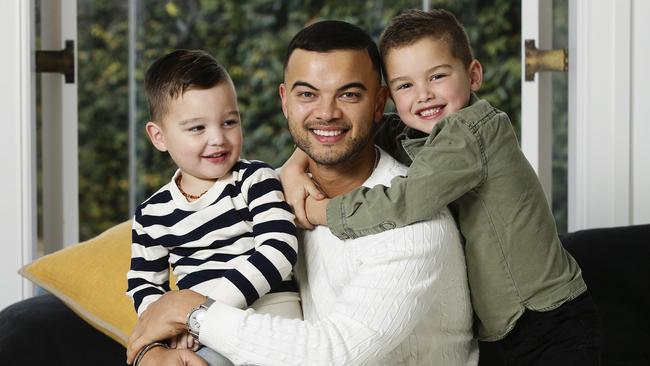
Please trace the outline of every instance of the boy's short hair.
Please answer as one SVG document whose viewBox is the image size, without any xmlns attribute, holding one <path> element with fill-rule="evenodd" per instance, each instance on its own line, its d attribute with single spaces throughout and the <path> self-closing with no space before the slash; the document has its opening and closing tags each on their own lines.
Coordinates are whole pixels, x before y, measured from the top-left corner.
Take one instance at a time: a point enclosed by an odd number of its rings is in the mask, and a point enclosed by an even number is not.
<svg viewBox="0 0 650 366">
<path fill-rule="evenodd" d="M 169 101 L 180 96 L 189 89 L 208 89 L 230 79 L 226 70 L 207 52 L 200 50 L 190 50 L 180 49 L 164 55 L 152 63 L 145 74 L 144 88 L 148 103 L 151 121 L 160 122 L 167 112 Z"/>
<path fill-rule="evenodd" d="M 434 9 L 429 11 L 425 11 L 413 9 L 405 12 L 395 17 L 383 32 L 380 38 L 380 51 L 383 58 L 393 49 L 411 45 L 424 38 L 429 37 L 435 40 L 441 40 L 445 42 L 449 45 L 452 55 L 462 61 L 464 65 L 469 66 L 473 60 L 473 56 L 468 36 L 463 27 L 452 13 L 443 9 Z"/>
<path fill-rule="evenodd" d="M 321 52 L 327 52 L 341 50 L 359 50 L 366 49 L 373 65 L 378 74 L 379 80 L 381 80 L 381 58 L 376 44 L 367 32 L 357 26 L 343 21 L 335 20 L 324 20 L 312 24 L 304 28 L 295 35 L 288 45 L 284 60 L 284 68 L 285 72 L 290 57 L 294 50 L 301 49 L 308 51 Z"/>
</svg>

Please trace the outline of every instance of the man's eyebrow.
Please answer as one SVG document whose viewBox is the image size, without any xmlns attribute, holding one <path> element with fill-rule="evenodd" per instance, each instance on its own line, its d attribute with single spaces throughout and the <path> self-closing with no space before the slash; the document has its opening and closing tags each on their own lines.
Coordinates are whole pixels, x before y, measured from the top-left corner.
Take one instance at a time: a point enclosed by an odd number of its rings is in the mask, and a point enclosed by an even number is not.
<svg viewBox="0 0 650 366">
<path fill-rule="evenodd" d="M 319 89 L 312 85 L 306 82 L 302 81 L 298 81 L 294 82 L 291 88 L 291 90 L 293 90 L 297 87 L 301 87 L 299 86 L 305 87 L 318 91 Z"/>
<path fill-rule="evenodd" d="M 337 89 L 340 92 L 349 89 L 355 88 L 360 89 L 364 91 L 367 91 L 367 89 L 363 83 L 359 82 L 352 82 L 342 86 Z"/>
</svg>

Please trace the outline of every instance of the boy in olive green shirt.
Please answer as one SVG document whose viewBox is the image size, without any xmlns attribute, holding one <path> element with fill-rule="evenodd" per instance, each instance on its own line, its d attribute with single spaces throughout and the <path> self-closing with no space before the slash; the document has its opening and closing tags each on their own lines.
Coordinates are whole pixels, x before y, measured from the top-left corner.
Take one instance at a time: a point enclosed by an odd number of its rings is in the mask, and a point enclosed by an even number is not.
<svg viewBox="0 0 650 366">
<path fill-rule="evenodd" d="M 479 340 L 499 342 L 509 365 L 599 365 L 600 323 L 596 308 L 588 292 L 577 263 L 563 248 L 558 236 L 553 218 L 536 175 L 521 151 L 507 115 L 474 95 L 482 83 L 482 65 L 473 58 L 466 33 L 452 14 L 443 10 L 410 11 L 396 17 L 382 34 L 380 44 L 386 81 L 398 115 L 386 115 L 374 141 L 410 167 L 407 176 L 395 178 L 389 187 L 362 188 L 331 200 L 324 198 L 304 173 L 303 154 L 298 150 L 284 167 L 282 173 L 285 190 L 298 198 L 289 199 L 304 227 L 326 223 L 341 240 L 363 236 L 428 219 L 440 208 L 449 205 L 466 240 L 465 251 L 472 302 L 476 314 Z"/>
</svg>

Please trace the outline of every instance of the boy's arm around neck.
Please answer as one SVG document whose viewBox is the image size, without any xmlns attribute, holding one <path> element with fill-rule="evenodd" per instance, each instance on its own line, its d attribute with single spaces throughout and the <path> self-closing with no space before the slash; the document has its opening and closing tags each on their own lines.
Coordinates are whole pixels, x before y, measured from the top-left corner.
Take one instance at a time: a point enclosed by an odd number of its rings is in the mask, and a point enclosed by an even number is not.
<svg viewBox="0 0 650 366">
<path fill-rule="evenodd" d="M 486 176 L 486 160 L 480 139 L 476 131 L 469 128 L 472 123 L 462 123 L 463 114 L 458 114 L 441 122 L 438 131 L 434 133 L 418 151 L 409 169 L 407 177 L 397 177 L 392 180 L 390 187 L 379 185 L 372 188 L 361 187 L 345 195 L 339 196 L 331 200 L 327 209 L 328 225 L 333 234 L 342 239 L 354 238 L 373 234 L 397 227 L 402 227 L 416 222 L 430 219 L 439 210 L 481 184 Z"/>
</svg>

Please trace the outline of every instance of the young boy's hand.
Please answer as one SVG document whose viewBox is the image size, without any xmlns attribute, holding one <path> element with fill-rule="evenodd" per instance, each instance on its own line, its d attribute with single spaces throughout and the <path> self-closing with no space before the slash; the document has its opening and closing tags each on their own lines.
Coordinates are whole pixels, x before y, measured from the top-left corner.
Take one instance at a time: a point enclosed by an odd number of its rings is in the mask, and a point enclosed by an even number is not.
<svg viewBox="0 0 650 366">
<path fill-rule="evenodd" d="M 316 200 L 320 200 L 325 197 L 313 180 L 309 176 L 306 172 L 308 165 L 308 156 L 301 150 L 297 148 L 292 155 L 283 166 L 280 173 L 280 177 L 286 201 L 290 205 L 294 212 L 296 224 L 299 228 L 308 229 L 313 229 L 313 224 L 308 219 L 305 210 L 305 199 L 310 197 Z"/>
<path fill-rule="evenodd" d="M 327 225 L 327 206 L 330 200 L 331 199 L 325 198 L 318 200 L 311 197 L 313 196 L 308 196 L 305 201 L 305 205 L 306 215 L 309 222 L 314 225 Z"/>
<path fill-rule="evenodd" d="M 195 351 L 197 351 L 199 347 L 199 343 L 195 341 L 194 337 L 193 337 L 187 332 L 176 335 L 169 340 L 169 344 L 170 348 L 179 349 L 189 349 Z"/>
</svg>

